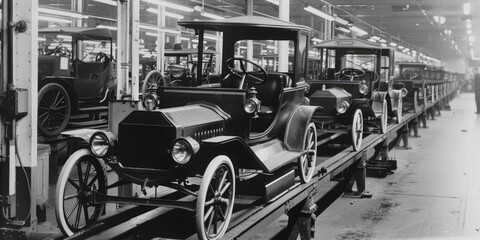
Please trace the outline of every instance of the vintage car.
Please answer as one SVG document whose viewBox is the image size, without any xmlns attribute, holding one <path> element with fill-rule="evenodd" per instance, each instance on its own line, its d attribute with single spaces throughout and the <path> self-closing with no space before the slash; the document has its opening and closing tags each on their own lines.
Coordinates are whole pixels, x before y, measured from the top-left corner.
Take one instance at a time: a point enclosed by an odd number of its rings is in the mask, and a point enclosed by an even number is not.
<svg viewBox="0 0 480 240">
<path fill-rule="evenodd" d="M 160 86 L 168 85 L 173 86 L 194 86 L 213 83 L 218 83 L 220 79 L 218 75 L 212 75 L 213 66 L 214 62 L 213 62 L 216 51 L 205 49 L 203 54 L 202 67 L 202 82 L 197 84 L 196 79 L 198 59 L 198 53 L 197 49 L 184 49 L 178 48 L 171 50 L 166 50 L 164 54 L 165 58 L 165 71 L 163 75 L 159 70 L 155 69 L 149 72 L 146 76 L 142 84 L 142 96 L 155 91 Z"/>
<path fill-rule="evenodd" d="M 309 182 L 314 174 L 316 163 L 316 126 L 310 119 L 320 107 L 306 105 L 309 101 L 303 96 L 308 86 L 305 81 L 310 28 L 275 19 L 253 16 L 244 16 L 220 20 L 180 21 L 178 25 L 194 29 L 201 39 L 207 31 L 223 31 L 222 80 L 220 84 L 194 87 L 161 86 L 153 93 L 144 96 L 143 100 L 146 110 L 135 110 L 118 120 L 111 131 L 98 131 L 87 137 L 90 148 L 79 150 L 69 157 L 60 174 L 56 190 L 56 215 L 59 226 L 64 234 L 71 235 L 94 223 L 101 213 L 106 202 L 179 208 L 195 212 L 197 233 L 200 239 L 219 239 L 227 230 L 237 196 L 252 196 L 261 201 L 268 202 L 295 184 L 297 174 L 301 182 Z M 259 64 L 235 54 L 237 43 L 249 40 L 272 44 L 282 42 L 288 43 L 295 53 L 292 71 L 284 72 L 268 72 Z M 132 182 L 143 189 L 160 186 L 176 190 L 183 198 L 174 200 L 160 196 L 149 196 L 139 197 L 108 195 L 107 189 Z M 123 179 L 108 186 L 106 177 L 105 164 Z M 199 61 L 196 77 L 198 83 L 202 82 L 203 64 Z M 198 55 L 202 55 L 204 50 L 203 43 L 199 40 Z"/>
<path fill-rule="evenodd" d="M 394 88 L 398 89 L 402 88 L 406 88 L 408 92 L 403 100 L 403 111 L 408 112 L 417 112 L 422 110 L 426 105 L 430 96 L 431 100 L 431 92 L 428 88 L 427 84 L 430 78 L 430 72 L 432 67 L 424 63 L 420 62 L 398 62 L 397 65 L 398 72 L 396 73 L 395 80 Z"/>
<path fill-rule="evenodd" d="M 38 58 L 38 90 L 38 130 L 43 136 L 51 137 L 60 134 L 66 127 L 72 114 L 97 112 L 108 108 L 108 100 L 114 93 L 115 80 L 112 74 L 113 66 L 113 60 L 112 56 L 113 48 L 112 43 L 113 35 L 110 30 L 93 28 L 50 28 L 39 30 L 39 36 L 46 40 L 40 43 L 45 49 Z M 64 42 L 58 42 L 59 38 Z"/>
<path fill-rule="evenodd" d="M 363 131 L 385 133 L 387 128 L 389 117 L 395 117 L 397 121 L 401 121 L 401 100 L 401 91 L 391 90 L 390 77 L 393 73 L 394 49 L 386 48 L 358 39 L 336 39 L 325 41 L 313 47 L 318 48 L 320 56 L 320 74 L 309 83 L 310 87 L 307 95 L 310 100 L 310 105 L 321 105 L 325 110 L 316 113 L 313 119 L 320 133 L 327 135 L 343 133 L 351 135 L 351 139 L 354 150 L 358 150 L 361 146 Z"/>
</svg>

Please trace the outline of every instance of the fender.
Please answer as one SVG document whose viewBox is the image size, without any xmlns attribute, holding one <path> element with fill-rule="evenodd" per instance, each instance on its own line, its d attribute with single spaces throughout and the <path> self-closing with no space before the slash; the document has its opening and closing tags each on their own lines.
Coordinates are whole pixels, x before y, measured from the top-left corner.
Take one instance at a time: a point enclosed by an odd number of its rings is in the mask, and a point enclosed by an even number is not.
<svg viewBox="0 0 480 240">
<path fill-rule="evenodd" d="M 67 139 L 75 139 L 77 144 L 89 144 L 91 136 L 95 133 L 98 132 L 107 132 L 107 131 L 95 129 L 78 129 L 80 130 L 75 130 L 63 132 L 62 133 L 63 136 L 67 137 Z"/>
<path fill-rule="evenodd" d="M 210 160 L 219 155 L 224 155 L 228 157 L 232 160 L 235 169 L 241 168 L 262 170 L 265 172 L 269 172 L 268 168 L 264 164 L 255 154 L 252 150 L 243 139 L 237 136 L 219 136 L 208 139 L 202 141 L 201 149 L 197 156 L 195 160 L 202 160 L 197 162 L 198 166 L 192 168 L 198 172 L 198 169 L 205 169 L 210 161 Z"/>
<path fill-rule="evenodd" d="M 284 138 L 284 142 L 288 150 L 301 151 L 303 146 L 304 139 L 304 135 L 314 113 L 322 109 L 322 108 L 317 106 L 313 106 L 299 105 L 293 111 L 290 116 L 286 126 L 285 134 Z"/>
<path fill-rule="evenodd" d="M 372 95 L 372 101 L 371 106 L 373 111 L 377 116 L 383 112 L 383 103 L 385 99 L 387 103 L 387 113 L 390 113 L 392 108 L 392 105 L 390 95 L 389 96 L 388 92 L 384 92 L 375 91 Z"/>
</svg>

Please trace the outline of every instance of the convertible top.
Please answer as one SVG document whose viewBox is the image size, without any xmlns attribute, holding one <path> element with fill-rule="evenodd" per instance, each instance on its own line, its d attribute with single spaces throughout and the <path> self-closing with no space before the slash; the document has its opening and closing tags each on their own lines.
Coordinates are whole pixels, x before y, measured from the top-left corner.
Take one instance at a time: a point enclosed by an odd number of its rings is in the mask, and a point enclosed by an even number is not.
<svg viewBox="0 0 480 240">
<path fill-rule="evenodd" d="M 185 21 L 179 21 L 178 25 L 189 28 L 200 29 L 215 31 L 222 31 L 241 28 L 276 29 L 281 30 L 302 31 L 306 31 L 310 32 L 311 28 L 303 25 L 299 25 L 289 22 L 274 18 L 270 18 L 258 16 L 238 16 L 240 17 L 235 17 L 217 20 Z"/>
<path fill-rule="evenodd" d="M 47 28 L 39 29 L 39 33 L 42 34 L 59 34 L 70 35 L 75 38 L 79 40 L 87 40 L 91 39 L 98 40 L 104 40 L 102 39 L 108 40 L 113 39 L 116 34 L 114 34 L 113 30 L 98 28 L 94 28 L 60 27 L 62 28 L 56 27 L 58 28 Z"/>
</svg>

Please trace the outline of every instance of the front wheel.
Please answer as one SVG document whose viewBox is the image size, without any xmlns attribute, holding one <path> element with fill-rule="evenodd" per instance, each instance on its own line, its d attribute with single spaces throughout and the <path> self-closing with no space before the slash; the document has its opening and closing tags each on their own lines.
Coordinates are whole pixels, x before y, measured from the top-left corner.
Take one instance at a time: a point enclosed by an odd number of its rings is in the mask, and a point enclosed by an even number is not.
<svg viewBox="0 0 480 240">
<path fill-rule="evenodd" d="M 298 162 L 298 166 L 300 174 L 299 175 L 302 183 L 307 183 L 312 179 L 314 172 L 316 164 L 317 150 L 316 152 L 317 142 L 317 135 L 316 128 L 314 123 L 310 123 L 305 133 L 304 140 L 304 145 L 303 149 L 304 153 L 299 157 Z"/>
<path fill-rule="evenodd" d="M 45 136 L 50 137 L 58 135 L 65 129 L 68 123 L 70 117 L 71 111 L 71 107 L 70 98 L 67 92 L 64 87 L 57 83 L 48 83 L 39 90 L 38 97 L 38 131 Z"/>
<path fill-rule="evenodd" d="M 355 114 L 354 112 L 351 130 L 351 133 L 352 143 L 354 151 L 358 151 L 361 147 L 363 135 L 363 115 L 361 110 L 360 109 L 356 109 Z"/>
<path fill-rule="evenodd" d="M 59 176 L 56 189 L 55 200 L 55 210 L 57 222 L 60 229 L 65 235 L 70 236 L 94 223 L 99 217 L 102 214 L 105 204 L 95 204 L 90 201 L 91 194 L 95 190 L 106 195 L 107 189 L 107 178 L 104 163 L 95 157 L 86 149 L 81 149 L 71 155 L 64 165 Z"/>
<path fill-rule="evenodd" d="M 228 227 L 232 214 L 234 202 L 235 186 L 235 174 L 232 162 L 229 158 L 223 155 L 221 155 L 214 158 L 209 164 L 206 170 L 201 183 L 196 204 L 196 226 L 199 239 L 204 240 L 213 240 L 221 238 L 225 233 Z"/>
</svg>

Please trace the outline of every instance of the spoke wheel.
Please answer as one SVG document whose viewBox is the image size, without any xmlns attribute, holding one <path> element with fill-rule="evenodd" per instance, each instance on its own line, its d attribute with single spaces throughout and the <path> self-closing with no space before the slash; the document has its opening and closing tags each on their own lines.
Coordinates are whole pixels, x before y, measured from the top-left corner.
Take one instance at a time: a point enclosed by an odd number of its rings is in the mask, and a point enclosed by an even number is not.
<svg viewBox="0 0 480 240">
<path fill-rule="evenodd" d="M 388 119 L 388 111 L 387 102 L 385 99 L 382 104 L 382 115 L 380 121 L 380 131 L 382 134 L 386 133 L 387 129 Z"/>
<path fill-rule="evenodd" d="M 198 195 L 196 206 L 196 224 L 198 237 L 202 240 L 209 240 L 221 238 L 227 230 L 232 214 L 234 202 L 235 186 L 235 178 L 233 165 L 228 157 L 222 155 L 214 158 L 209 164 L 203 177 Z"/>
<path fill-rule="evenodd" d="M 156 91 L 159 86 L 164 86 L 165 84 L 164 78 L 160 72 L 161 71 L 155 70 L 153 70 L 148 73 L 143 82 L 142 89 L 142 96 L 144 96 L 149 93 L 152 92 Z"/>
<path fill-rule="evenodd" d="M 357 152 L 361 147 L 363 135 L 363 115 L 361 110 L 357 109 L 354 114 L 352 124 L 351 133 L 353 149 Z"/>
<path fill-rule="evenodd" d="M 70 236 L 94 223 L 102 213 L 106 204 L 93 204 L 90 199 L 91 194 L 95 190 L 106 195 L 107 189 L 107 178 L 104 163 L 96 158 L 86 149 L 80 149 L 70 156 L 63 167 L 58 179 L 55 197 L 55 210 L 58 226 L 65 235 Z"/>
<path fill-rule="evenodd" d="M 302 183 L 308 183 L 312 178 L 315 170 L 317 153 L 316 151 L 317 143 L 317 135 L 316 128 L 314 123 L 310 123 L 305 133 L 304 140 L 304 145 L 303 149 L 305 152 L 298 160 L 299 170 L 300 174 L 299 175 Z"/>
<path fill-rule="evenodd" d="M 39 90 L 38 97 L 38 129 L 40 133 L 46 136 L 55 136 L 61 133 L 66 127 L 68 123 L 70 116 L 71 112 L 71 108 L 70 99 L 68 94 L 64 87 L 57 83 L 48 83 Z"/>
</svg>

